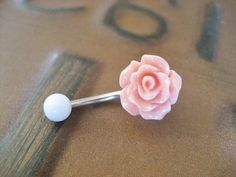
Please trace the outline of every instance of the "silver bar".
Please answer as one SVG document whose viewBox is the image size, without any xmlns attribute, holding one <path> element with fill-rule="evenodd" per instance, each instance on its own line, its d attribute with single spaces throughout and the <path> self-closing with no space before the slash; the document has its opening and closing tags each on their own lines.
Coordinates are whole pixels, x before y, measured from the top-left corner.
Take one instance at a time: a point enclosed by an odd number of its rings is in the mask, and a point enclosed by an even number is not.
<svg viewBox="0 0 236 177">
<path fill-rule="evenodd" d="M 116 92 L 112 92 L 108 93 L 95 96 L 88 97 L 75 100 L 73 100 L 72 99 L 71 104 L 73 108 L 76 107 L 92 104 L 104 102 L 120 98 L 120 95 L 121 91 L 114 91 Z"/>
</svg>

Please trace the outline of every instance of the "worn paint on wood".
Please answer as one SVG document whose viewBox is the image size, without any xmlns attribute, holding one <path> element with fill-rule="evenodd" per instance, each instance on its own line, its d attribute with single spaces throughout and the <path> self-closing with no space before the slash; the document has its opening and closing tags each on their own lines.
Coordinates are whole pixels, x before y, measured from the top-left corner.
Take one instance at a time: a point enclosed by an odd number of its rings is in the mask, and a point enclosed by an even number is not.
<svg viewBox="0 0 236 177">
<path fill-rule="evenodd" d="M 33 176 L 35 170 L 39 168 L 47 153 L 49 146 L 53 141 L 58 131 L 63 123 L 55 123 L 51 122 L 45 118 L 42 107 L 44 99 L 49 95 L 53 93 L 62 93 L 66 95 L 71 99 L 79 87 L 81 82 L 94 62 L 88 58 L 66 53 L 61 53 L 55 60 L 41 82 L 38 85 L 37 90 L 34 90 L 31 98 L 24 106 L 22 110 L 17 117 L 17 121 L 8 132 L 8 133 L 0 143 L 0 176 L 8 177 L 20 176 L 28 177 Z"/>
<path fill-rule="evenodd" d="M 154 12 L 146 8 L 134 4 L 128 3 L 130 2 L 120 1 L 122 2 L 115 3 L 107 12 L 104 19 L 104 23 L 110 27 L 118 34 L 129 39 L 137 41 L 142 41 L 157 40 L 164 36 L 167 33 L 168 27 L 166 20 L 160 15 L 156 12 Z M 125 27 L 119 26 L 121 25 L 117 23 L 117 14 L 119 11 L 122 12 L 122 10 L 126 10 L 133 11 L 137 13 L 142 13 L 142 14 L 150 17 L 154 22 L 158 24 L 155 30 L 150 34 L 137 34 L 131 31 L 126 30 Z"/>
<path fill-rule="evenodd" d="M 43 13 L 67 13 L 80 12 L 80 11 L 85 9 L 85 7 L 83 6 L 79 6 L 63 7 L 54 7 L 52 8 L 40 5 L 36 4 L 38 3 L 32 2 L 30 1 L 32 0 L 22 0 L 21 3 L 24 7 L 30 10 L 37 11 Z"/>
<path fill-rule="evenodd" d="M 219 4 L 214 2 L 212 2 L 206 5 L 206 7 L 204 21 L 200 38 L 196 46 L 197 48 L 197 50 L 201 58 L 206 59 L 204 60 L 212 62 L 214 59 L 216 55 L 217 49 L 218 40 L 219 36 L 219 30 L 221 19 L 221 9 Z"/>
</svg>

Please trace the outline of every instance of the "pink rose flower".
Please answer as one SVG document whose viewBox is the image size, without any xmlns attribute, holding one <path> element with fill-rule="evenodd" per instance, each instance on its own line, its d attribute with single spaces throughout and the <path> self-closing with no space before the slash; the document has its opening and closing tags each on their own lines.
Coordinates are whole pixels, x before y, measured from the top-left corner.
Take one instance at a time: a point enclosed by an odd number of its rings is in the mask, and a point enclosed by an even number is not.
<svg viewBox="0 0 236 177">
<path fill-rule="evenodd" d="M 174 70 L 170 70 L 167 62 L 162 58 L 158 56 L 152 55 L 143 55 L 140 62 L 134 60 L 121 72 L 119 80 L 120 85 L 122 89 L 120 97 L 123 108 L 132 115 L 135 116 L 140 114 L 144 119 L 150 119 L 161 120 L 171 109 L 171 105 L 175 104 L 178 98 L 179 92 L 181 88 L 182 82 L 181 78 Z"/>
</svg>

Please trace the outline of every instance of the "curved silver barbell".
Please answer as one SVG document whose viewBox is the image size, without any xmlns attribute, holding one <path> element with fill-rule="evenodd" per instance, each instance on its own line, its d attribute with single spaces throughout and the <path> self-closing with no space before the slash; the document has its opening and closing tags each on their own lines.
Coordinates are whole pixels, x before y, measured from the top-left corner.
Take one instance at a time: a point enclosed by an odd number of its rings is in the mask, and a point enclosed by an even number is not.
<svg viewBox="0 0 236 177">
<path fill-rule="evenodd" d="M 88 105 L 98 103 L 119 99 L 121 91 L 114 91 L 116 92 L 112 92 L 95 96 L 88 97 L 70 101 L 68 97 L 62 94 L 58 93 L 53 94 L 49 96 L 45 99 L 43 107 L 44 111 L 45 114 L 48 119 L 55 122 L 58 122 L 66 120 L 69 116 L 71 114 L 72 108 Z"/>
</svg>

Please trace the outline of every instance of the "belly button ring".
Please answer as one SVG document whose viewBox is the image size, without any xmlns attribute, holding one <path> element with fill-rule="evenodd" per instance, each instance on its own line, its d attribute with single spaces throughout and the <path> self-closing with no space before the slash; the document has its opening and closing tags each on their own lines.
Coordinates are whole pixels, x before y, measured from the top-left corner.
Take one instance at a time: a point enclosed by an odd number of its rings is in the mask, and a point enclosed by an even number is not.
<svg viewBox="0 0 236 177">
<path fill-rule="evenodd" d="M 182 79 L 174 70 L 170 70 L 169 65 L 164 59 L 158 56 L 152 55 L 143 55 L 140 62 L 134 60 L 120 73 L 119 83 L 122 89 L 123 90 L 108 93 L 96 96 L 88 97 L 70 101 L 66 96 L 58 93 L 53 94 L 49 96 L 45 99 L 43 107 L 45 115 L 48 119 L 52 121 L 57 122 L 63 121 L 69 117 L 73 108 L 91 104 L 99 103 L 117 99 L 120 99 L 122 107 L 129 113 L 134 116 L 141 115 L 144 119 L 149 120 L 160 120 L 164 118 L 167 113 L 171 111 L 171 106 L 177 102 L 178 97 L 182 84 Z"/>
</svg>

